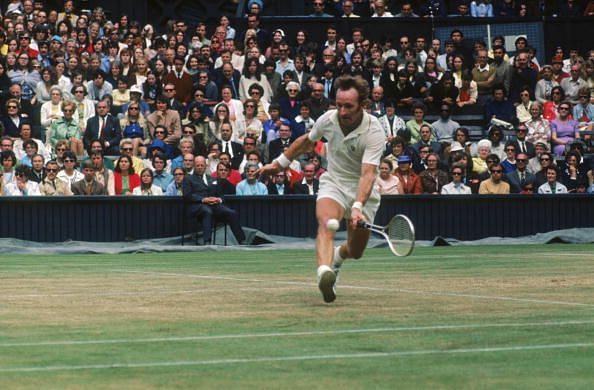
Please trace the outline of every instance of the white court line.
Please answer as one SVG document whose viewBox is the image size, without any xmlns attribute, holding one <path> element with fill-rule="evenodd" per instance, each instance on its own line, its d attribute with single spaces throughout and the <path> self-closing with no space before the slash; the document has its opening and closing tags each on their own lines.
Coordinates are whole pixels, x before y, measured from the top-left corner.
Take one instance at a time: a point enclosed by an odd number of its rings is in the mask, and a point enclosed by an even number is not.
<svg viewBox="0 0 594 390">
<path fill-rule="evenodd" d="M 518 298 L 502 296 L 484 295 L 452 292 L 432 291 L 425 291 L 406 289 L 361 286 L 347 285 L 340 284 L 338 288 L 386 292 L 395 292 L 428 296 L 447 296 L 488 300 L 495 300 L 517 302 L 582 307 L 589 307 L 594 308 L 594 304 L 586 303 L 562 301 L 525 298 Z M 113 270 L 116 272 L 138 273 L 174 277 L 183 277 L 212 280 L 219 280 L 238 281 L 260 283 L 317 286 L 313 283 L 288 281 L 255 279 L 210 275 L 184 274 L 165 272 L 140 271 L 128 270 Z"/>
<path fill-rule="evenodd" d="M 44 366 L 34 367 L 0 367 L 0 372 L 5 373 L 62 371 L 85 370 L 118 369 L 194 366 L 221 365 L 230 365 L 294 361 L 329 360 L 383 358 L 399 358 L 432 355 L 447 355 L 481 353 L 518 352 L 557 349 L 557 350 L 583 348 L 594 348 L 594 343 L 568 343 L 566 344 L 524 345 L 501 347 L 469 348 L 446 350 L 423 350 L 380 352 L 313 355 L 267 357 L 222 359 L 187 361 L 173 361 L 151 362 L 78 365 Z"/>
<path fill-rule="evenodd" d="M 89 291 L 89 290 L 78 292 L 58 293 L 12 294 L 3 294 L 1 298 L 39 298 L 62 297 L 81 297 L 85 298 L 90 297 L 109 297 L 132 296 L 153 296 L 156 294 L 190 294 L 202 292 L 211 292 L 224 291 L 228 292 L 229 288 L 197 288 L 190 290 L 172 290 L 158 289 L 137 291 L 107 292 L 104 293 L 95 291 Z M 233 288 L 233 291 L 252 291 L 275 290 L 283 289 L 288 290 L 299 287 L 297 286 L 288 286 L 284 287 L 255 287 Z"/>
<path fill-rule="evenodd" d="M 23 342 L 7 343 L 0 343 L 0 348 L 17 347 L 60 346 L 85 345 L 110 344 L 127 344 L 173 342 L 198 341 L 237 339 L 274 338 L 328 335 L 359 334 L 385 333 L 396 332 L 406 332 L 446 330 L 458 330 L 492 328 L 512 328 L 535 327 L 560 327 L 565 326 L 588 325 L 594 324 L 594 320 L 585 320 L 583 321 L 554 321 L 519 323 L 464 324 L 439 325 L 396 327 L 352 329 L 321 331 L 284 332 L 241 334 L 231 334 L 200 336 L 177 336 L 153 338 L 123 339 L 72 340 L 56 341 Z"/>
</svg>

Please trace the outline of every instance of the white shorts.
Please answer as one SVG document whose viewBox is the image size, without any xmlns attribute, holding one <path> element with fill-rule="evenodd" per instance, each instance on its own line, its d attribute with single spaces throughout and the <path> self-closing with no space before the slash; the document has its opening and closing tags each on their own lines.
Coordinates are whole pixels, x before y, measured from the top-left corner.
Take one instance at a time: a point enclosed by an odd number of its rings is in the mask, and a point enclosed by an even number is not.
<svg viewBox="0 0 594 390">
<path fill-rule="evenodd" d="M 324 173 L 319 179 L 320 183 L 317 199 L 329 198 L 334 200 L 345 209 L 344 219 L 350 219 L 351 207 L 356 200 L 356 196 L 358 192 L 358 188 L 359 182 L 346 182 L 340 183 L 328 173 Z M 377 211 L 380 205 L 381 196 L 374 186 L 369 198 L 363 207 L 362 212 L 369 222 L 373 223 Z"/>
</svg>

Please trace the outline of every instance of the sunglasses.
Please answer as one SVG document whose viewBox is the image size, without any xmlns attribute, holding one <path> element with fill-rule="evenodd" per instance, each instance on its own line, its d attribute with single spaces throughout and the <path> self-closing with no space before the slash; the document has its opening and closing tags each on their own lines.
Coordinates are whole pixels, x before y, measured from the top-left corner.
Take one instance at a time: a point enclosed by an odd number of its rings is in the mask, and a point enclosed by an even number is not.
<svg viewBox="0 0 594 390">
<path fill-rule="evenodd" d="M 73 163 L 77 161 L 73 159 L 72 159 L 64 159 L 64 162 L 67 163 Z"/>
<path fill-rule="evenodd" d="M 491 170 L 491 173 L 502 173 L 502 170 Z"/>
<path fill-rule="evenodd" d="M 82 90 L 75 90 L 74 93 L 76 94 L 81 93 L 82 94 L 85 92 Z"/>
<path fill-rule="evenodd" d="M 132 148 L 122 148 L 123 151 L 131 151 L 134 149 Z"/>
<path fill-rule="evenodd" d="M 252 91 L 251 90 L 250 95 L 253 95 L 258 94 L 259 96 L 260 92 L 258 91 Z"/>
<path fill-rule="evenodd" d="M 24 177 L 26 176 L 24 172 L 19 172 L 14 174 L 16 175 L 14 176 L 20 177 Z"/>
<path fill-rule="evenodd" d="M 561 111 L 564 110 L 562 111 L 567 111 L 570 109 L 567 107 L 560 107 L 559 110 Z"/>
<path fill-rule="evenodd" d="M 198 97 L 203 97 L 206 95 L 202 94 L 196 94 L 193 96 Z"/>
<path fill-rule="evenodd" d="M 179 173 L 175 173 L 174 176 L 184 176 L 184 173 L 178 172 Z"/>
<path fill-rule="evenodd" d="M 174 91 L 174 89 L 168 88 L 163 90 L 166 92 L 170 92 Z"/>
<path fill-rule="evenodd" d="M 56 151 L 64 151 L 67 149 L 63 148 L 57 148 Z"/>
<path fill-rule="evenodd" d="M 9 109 L 16 109 L 19 107 L 12 105 L 7 107 Z"/>
<path fill-rule="evenodd" d="M 550 161 L 550 158 L 541 158 L 540 161 Z"/>
<path fill-rule="evenodd" d="M 139 108 L 137 107 L 130 107 L 127 109 L 132 110 L 139 110 Z"/>
<path fill-rule="evenodd" d="M 59 170 L 52 168 L 46 168 L 46 172 L 51 173 L 55 173 Z"/>
<path fill-rule="evenodd" d="M 515 149 L 513 148 L 507 148 L 505 149 L 506 153 L 508 151 L 515 151 Z"/>
</svg>

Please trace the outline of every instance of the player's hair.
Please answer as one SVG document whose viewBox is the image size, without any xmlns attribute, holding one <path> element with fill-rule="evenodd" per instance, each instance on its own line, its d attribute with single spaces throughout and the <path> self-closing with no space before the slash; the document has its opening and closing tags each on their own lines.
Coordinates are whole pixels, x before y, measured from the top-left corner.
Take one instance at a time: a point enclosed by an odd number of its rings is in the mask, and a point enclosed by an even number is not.
<svg viewBox="0 0 594 390">
<path fill-rule="evenodd" d="M 345 91 L 354 88 L 357 92 L 359 97 L 359 101 L 360 105 L 365 106 L 367 105 L 370 92 L 369 83 L 360 76 L 343 75 L 336 79 L 336 89 Z"/>
</svg>

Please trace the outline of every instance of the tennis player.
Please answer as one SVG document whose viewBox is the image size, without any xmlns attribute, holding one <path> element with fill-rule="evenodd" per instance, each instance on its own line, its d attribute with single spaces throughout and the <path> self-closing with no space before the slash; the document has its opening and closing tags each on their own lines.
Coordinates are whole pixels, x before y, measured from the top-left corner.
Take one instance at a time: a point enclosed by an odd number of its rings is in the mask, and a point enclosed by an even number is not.
<svg viewBox="0 0 594 390">
<path fill-rule="evenodd" d="M 328 111 L 318 119 L 310 132 L 296 139 L 286 151 L 270 163 L 260 169 L 260 173 L 271 174 L 286 168 L 294 158 L 313 149 L 315 142 L 323 138 L 327 139 L 327 149 L 328 171 L 320 177 L 320 186 L 317 198 L 316 211 L 318 230 L 316 241 L 317 273 L 318 285 L 325 302 L 333 302 L 336 298 L 336 285 L 337 275 L 343 261 L 348 258 L 360 258 L 366 248 L 370 231 L 356 227 L 360 221 L 368 221 L 372 222 L 380 203 L 380 196 L 374 185 L 379 165 L 385 145 L 385 134 L 378 119 L 364 111 L 370 91 L 368 84 L 362 77 L 342 76 L 336 80 L 336 109 Z M 348 221 L 348 234 L 347 241 L 334 248 L 334 231 L 327 229 L 327 220 L 332 219 L 341 220 L 343 217 Z"/>
</svg>

